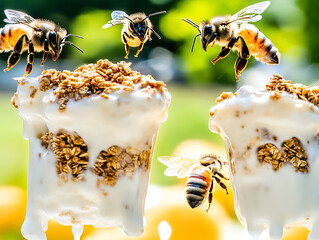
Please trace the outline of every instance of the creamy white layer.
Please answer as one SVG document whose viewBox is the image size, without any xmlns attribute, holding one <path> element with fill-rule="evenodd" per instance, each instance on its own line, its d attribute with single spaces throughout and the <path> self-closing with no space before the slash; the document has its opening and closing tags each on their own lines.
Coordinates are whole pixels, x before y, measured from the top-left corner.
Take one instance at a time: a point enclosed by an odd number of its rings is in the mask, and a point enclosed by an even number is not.
<svg viewBox="0 0 319 240">
<path fill-rule="evenodd" d="M 149 178 L 149 170 L 138 169 L 131 178 L 124 176 L 119 178 L 115 186 L 109 186 L 101 185 L 97 187 L 97 176 L 93 173 L 92 169 L 100 151 L 105 150 L 114 145 L 124 148 L 131 147 L 137 150 L 148 150 L 155 142 L 160 124 L 167 119 L 167 110 L 171 96 L 167 91 L 153 94 L 137 87 L 134 91 L 130 92 L 124 90 L 120 90 L 108 95 L 108 99 L 95 95 L 76 101 L 70 99 L 64 111 L 59 111 L 59 105 L 52 89 L 43 92 L 39 90 L 39 82 L 37 78 L 29 78 L 21 83 L 18 87 L 16 101 L 20 116 L 23 120 L 24 126 L 24 137 L 29 140 L 29 162 L 27 214 L 22 229 L 23 236 L 29 240 L 46 239 L 45 231 L 47 227 L 49 218 L 54 218 L 62 225 L 73 225 L 76 240 L 81 234 L 83 225 L 88 224 L 98 227 L 121 226 L 127 234 L 136 236 L 143 232 L 143 214 L 144 204 Z M 70 179 L 67 183 L 61 182 L 56 170 L 56 160 L 53 152 L 45 149 L 41 144 L 40 136 L 49 131 L 55 133 L 62 131 L 71 135 L 75 133 L 83 138 L 88 147 L 89 157 L 88 169 L 84 173 L 85 181 L 75 182 Z M 29 97 L 33 90 L 37 90 L 34 97 Z M 144 75 L 142 81 L 149 80 Z"/>
<path fill-rule="evenodd" d="M 241 222 L 247 225 L 248 230 L 255 240 L 265 228 L 270 228 L 270 235 L 272 239 L 281 239 L 283 227 L 296 222 L 305 222 L 309 218 L 313 226 L 308 238 L 312 240 L 319 239 L 319 189 L 317 185 L 319 178 L 319 143 L 317 134 L 319 133 L 319 109 L 312 104 L 294 97 L 290 94 L 283 93 L 280 98 L 275 100 L 271 98 L 270 92 L 253 88 L 249 86 L 243 86 L 237 91 L 237 96 L 224 100 L 211 108 L 210 113 L 209 127 L 211 131 L 220 134 L 228 151 L 228 156 L 232 174 L 232 181 L 235 198 L 236 213 Z M 282 142 L 296 136 L 300 141 L 307 154 L 309 167 L 309 173 L 296 172 L 294 167 L 290 164 L 286 164 L 277 171 L 273 170 L 271 164 L 260 163 L 257 158 L 257 150 L 259 146 L 268 143 L 273 143 L 280 151 Z"/>
</svg>

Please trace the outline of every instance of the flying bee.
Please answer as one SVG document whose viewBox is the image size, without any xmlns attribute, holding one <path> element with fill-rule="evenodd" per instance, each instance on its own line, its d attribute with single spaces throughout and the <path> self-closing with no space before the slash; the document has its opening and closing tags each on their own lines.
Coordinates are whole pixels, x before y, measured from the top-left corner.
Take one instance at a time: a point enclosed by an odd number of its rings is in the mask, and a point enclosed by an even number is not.
<svg viewBox="0 0 319 240">
<path fill-rule="evenodd" d="M 230 180 L 225 177 L 220 172 L 222 168 L 222 163 L 220 159 L 215 155 L 206 155 L 198 159 L 192 159 L 188 158 L 178 157 L 163 156 L 158 158 L 159 161 L 168 167 L 164 173 L 167 176 L 176 176 L 179 178 L 183 178 L 188 177 L 185 188 L 186 192 L 186 197 L 187 201 L 191 208 L 199 207 L 204 201 L 208 194 L 208 201 L 209 205 L 206 211 L 207 213 L 213 200 L 213 188 L 214 180 L 228 193 L 227 187 L 220 179 Z"/>
<path fill-rule="evenodd" d="M 166 13 L 166 11 L 162 11 L 150 14 L 146 16 L 144 13 L 136 13 L 129 15 L 122 11 L 114 11 L 110 14 L 112 19 L 102 27 L 107 28 L 119 24 L 123 24 L 123 27 L 121 33 L 122 42 L 125 44 L 126 59 L 128 58 L 130 47 L 138 47 L 137 53 L 133 56 L 137 57 L 142 50 L 144 45 L 147 40 L 152 41 L 151 34 L 153 33 L 157 36 L 158 40 L 162 38 L 154 31 L 153 26 L 149 18 L 153 16 Z"/>
<path fill-rule="evenodd" d="M 8 59 L 8 67 L 3 71 L 7 71 L 17 64 L 23 51 L 28 50 L 27 66 L 26 67 L 25 76 L 30 74 L 32 70 L 32 65 L 34 61 L 34 52 L 44 52 L 41 65 L 42 67 L 50 52 L 54 61 L 56 61 L 60 54 L 64 45 L 68 43 L 83 53 L 83 51 L 71 42 L 65 40 L 70 36 L 81 38 L 82 37 L 71 34 L 67 34 L 66 30 L 53 22 L 48 20 L 35 19 L 27 14 L 19 11 L 7 9 L 4 11 L 7 18 L 3 20 L 7 23 L 3 28 L 0 28 L 0 52 L 7 51 L 12 51 L 12 52 Z"/>
<path fill-rule="evenodd" d="M 238 50 L 238 57 L 235 64 L 235 73 L 237 81 L 239 80 L 240 73 L 244 70 L 248 62 L 250 55 L 254 55 L 256 59 L 268 64 L 279 64 L 279 54 L 278 50 L 267 37 L 256 28 L 253 24 L 249 24 L 249 22 L 257 22 L 262 18 L 260 14 L 264 12 L 271 3 L 268 1 L 264 1 L 247 7 L 241 10 L 234 15 L 214 17 L 209 21 L 202 21 L 199 25 L 188 19 L 182 19 L 197 29 L 200 32 L 194 37 L 191 50 L 192 51 L 197 37 L 200 36 L 201 43 L 204 51 L 206 51 L 208 45 L 214 46 L 215 43 L 222 46 L 221 51 L 217 57 L 211 62 L 214 64 L 220 59 L 227 57 L 231 50 Z"/>
</svg>

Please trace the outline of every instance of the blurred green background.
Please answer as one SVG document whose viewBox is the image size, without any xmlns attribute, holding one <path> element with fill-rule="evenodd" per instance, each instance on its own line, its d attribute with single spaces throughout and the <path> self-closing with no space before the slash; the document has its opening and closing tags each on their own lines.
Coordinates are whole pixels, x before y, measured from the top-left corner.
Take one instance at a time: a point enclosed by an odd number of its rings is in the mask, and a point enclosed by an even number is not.
<svg viewBox="0 0 319 240">
<path fill-rule="evenodd" d="M 274 73 L 282 74 L 284 78 L 310 85 L 317 84 L 319 73 L 319 34 L 317 30 L 319 23 L 319 17 L 317 13 L 319 2 L 312 0 L 272 0 L 270 6 L 263 14 L 263 19 L 255 24 L 273 43 L 278 49 L 281 55 L 281 65 L 271 66 L 255 61 L 254 57 L 250 58 L 248 66 L 237 83 L 234 76 L 234 64 L 238 53 L 234 52 L 213 66 L 210 61 L 218 55 L 220 47 L 209 48 L 207 52 L 203 51 L 198 38 L 194 48 L 194 52 L 190 52 L 192 42 L 197 30 L 181 20 L 181 18 L 188 18 L 197 23 L 216 15 L 233 14 L 245 7 L 258 2 L 250 0 L 235 1 L 205 0 L 136 0 L 108 1 L 94 0 L 88 1 L 80 0 L 76 1 L 64 0 L 47 1 L 31 0 L 26 1 L 14 0 L 1 0 L 0 5 L 0 19 L 6 18 L 2 10 L 13 9 L 25 12 L 36 18 L 50 19 L 67 29 L 69 33 L 83 36 L 85 40 L 69 37 L 71 41 L 85 51 L 84 55 L 70 46 L 65 46 L 59 59 L 55 63 L 49 58 L 44 67 L 40 67 L 42 53 L 36 54 L 34 69 L 30 76 L 36 77 L 44 69 L 51 68 L 72 70 L 82 64 L 93 63 L 100 59 L 106 58 L 114 62 L 124 60 L 125 51 L 120 37 L 121 25 L 102 30 L 103 25 L 110 20 L 110 13 L 114 10 L 121 10 L 127 13 L 141 12 L 150 13 L 166 10 L 167 14 L 151 17 L 154 28 L 161 36 L 161 41 L 153 35 L 153 40 L 147 43 L 137 59 L 133 56 L 137 49 L 132 47 L 128 61 L 132 62 L 132 68 L 146 74 L 151 74 L 158 80 L 165 81 L 173 97 L 168 113 L 168 120 L 161 126 L 155 151 L 151 179 L 151 184 L 164 185 L 177 184 L 177 179 L 163 176 L 164 167 L 155 159 L 161 155 L 172 155 L 177 146 L 185 140 L 197 139 L 223 146 L 220 137 L 208 131 L 209 110 L 215 103 L 215 98 L 223 91 L 235 91 L 241 84 L 250 84 L 262 87 Z M 22 136 L 22 123 L 15 108 L 11 105 L 10 100 L 16 89 L 16 82 L 11 78 L 23 76 L 26 63 L 26 54 L 24 54 L 18 64 L 8 72 L 0 72 L 0 186 L 16 186 L 25 192 L 27 183 L 28 143 Z M 17 221 L 10 227 L 0 226 L 0 240 L 22 239 L 19 232 L 21 222 Z M 0 68 L 4 70 L 9 53 L 1 53 L 0 58 Z M 0 207 L 2 198 L 7 198 L 0 192 Z"/>
</svg>

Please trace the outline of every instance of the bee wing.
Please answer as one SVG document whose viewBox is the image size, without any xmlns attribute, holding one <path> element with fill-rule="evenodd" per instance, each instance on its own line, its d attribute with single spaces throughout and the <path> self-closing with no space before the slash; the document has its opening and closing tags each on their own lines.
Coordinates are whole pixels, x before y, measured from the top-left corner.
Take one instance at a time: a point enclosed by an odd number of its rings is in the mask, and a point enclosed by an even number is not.
<svg viewBox="0 0 319 240">
<path fill-rule="evenodd" d="M 193 159 L 178 157 L 162 156 L 157 158 L 162 163 L 168 167 L 165 171 L 164 174 L 167 176 L 176 176 L 179 178 L 183 178 L 187 177 L 194 166 L 199 164 L 199 162 L 197 159 Z"/>
<path fill-rule="evenodd" d="M 126 19 L 128 16 L 125 12 L 121 11 L 116 10 L 118 11 L 113 11 L 111 14 L 111 16 L 112 20 L 111 20 L 106 24 L 102 27 L 104 28 L 106 28 L 119 24 L 124 24 Z"/>
<path fill-rule="evenodd" d="M 239 24 L 251 22 L 256 22 L 258 21 L 263 17 L 259 14 L 261 14 L 267 9 L 270 4 L 270 1 L 265 1 L 247 7 L 241 10 L 235 14 L 231 16 L 227 23 L 230 23 L 235 22 Z"/>
<path fill-rule="evenodd" d="M 125 12 L 117 10 L 118 11 L 113 11 L 111 14 L 112 21 L 113 20 L 123 20 L 127 17 L 129 16 L 125 13 Z"/>
<path fill-rule="evenodd" d="M 8 9 L 4 10 L 4 11 L 7 18 L 3 20 L 5 21 L 4 22 L 12 24 L 15 24 L 20 23 L 29 25 L 30 24 L 35 21 L 35 19 L 29 15 L 25 13 L 19 11 Z"/>
</svg>

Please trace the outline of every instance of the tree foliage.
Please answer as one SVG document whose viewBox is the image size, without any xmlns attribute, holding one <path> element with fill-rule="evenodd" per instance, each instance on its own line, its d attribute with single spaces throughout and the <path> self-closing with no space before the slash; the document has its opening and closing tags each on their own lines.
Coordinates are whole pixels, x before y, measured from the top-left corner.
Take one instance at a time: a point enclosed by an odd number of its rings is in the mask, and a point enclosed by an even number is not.
<svg viewBox="0 0 319 240">
<path fill-rule="evenodd" d="M 199 37 L 192 53 L 190 50 L 194 36 L 199 32 L 180 18 L 188 18 L 197 23 L 217 15 L 234 14 L 239 10 L 257 2 L 252 0 L 234 1 L 200 0 L 196 1 L 190 0 L 181 0 L 177 1 L 167 0 L 154 0 L 144 1 L 140 0 L 104 1 L 95 0 L 87 1 L 79 0 L 75 2 L 70 0 L 41 1 L 37 0 L 22 1 L 14 0 L 1 0 L 0 5 L 0 11 L 9 8 L 23 11 L 36 18 L 46 18 L 54 21 L 67 29 L 71 33 L 83 36 L 85 40 L 72 38 L 72 41 L 84 50 L 86 54 L 80 54 L 68 46 L 60 57 L 73 59 L 78 63 L 84 63 L 93 62 L 101 58 L 107 58 L 113 61 L 124 60 L 124 46 L 120 39 L 121 26 L 117 26 L 107 29 L 102 29 L 103 25 L 110 20 L 110 13 L 114 10 L 122 10 L 129 14 L 140 11 L 147 13 L 166 10 L 167 14 L 152 17 L 151 20 L 157 32 L 162 36 L 161 40 L 156 39 L 146 44 L 138 60 L 130 57 L 130 61 L 140 61 L 148 58 L 150 51 L 157 46 L 165 48 L 173 54 L 186 82 L 201 83 L 216 82 L 234 84 L 234 64 L 237 57 L 237 52 L 233 52 L 225 59 L 218 61 L 214 67 L 210 62 L 220 53 L 220 47 L 208 48 L 207 53 L 202 50 Z M 309 0 L 296 2 L 289 0 L 273 0 L 270 6 L 263 14 L 263 19 L 255 24 L 273 43 L 279 50 L 283 59 L 292 59 L 297 62 L 302 61 L 319 62 L 319 45 L 316 38 L 319 19 L 315 5 L 319 4 Z M 248 68 L 256 63 L 252 56 L 249 61 Z"/>
</svg>

